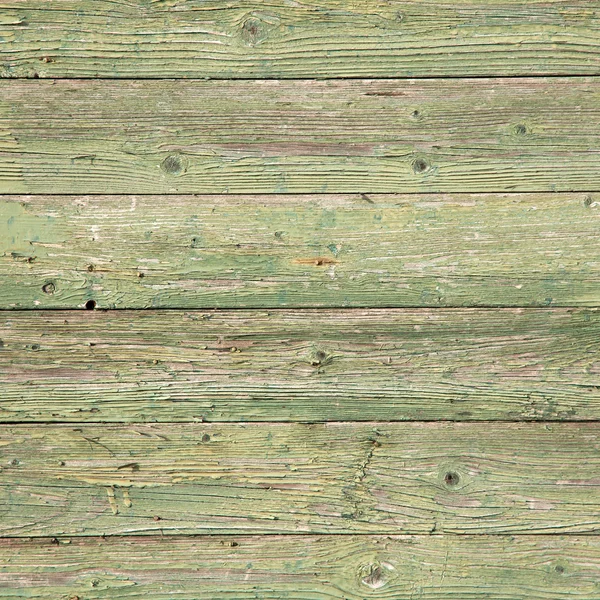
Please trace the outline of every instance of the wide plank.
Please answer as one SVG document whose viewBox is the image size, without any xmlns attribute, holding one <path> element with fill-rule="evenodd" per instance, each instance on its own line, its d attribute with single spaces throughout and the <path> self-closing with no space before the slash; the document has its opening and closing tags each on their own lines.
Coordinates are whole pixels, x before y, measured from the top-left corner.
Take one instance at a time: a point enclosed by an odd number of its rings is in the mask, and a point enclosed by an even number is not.
<svg viewBox="0 0 600 600">
<path fill-rule="evenodd" d="M 317 307 L 600 306 L 600 194 L 556 194 L 354 195 L 168 196 L 0 196 L 0 309 L 25 308 L 82 308 L 89 302 L 98 308 Z"/>
<path fill-rule="evenodd" d="M 596 423 L 455 423 L 210 424 L 103 426 L 1 426 L 2 470 L 0 474 L 0 536 L 25 536 L 226 533 L 379 533 L 383 534 L 450 533 L 470 534 L 599 533 L 600 527 L 600 424 Z"/>
<path fill-rule="evenodd" d="M 105 194 L 134 193 L 354 193 L 599 191 L 600 171 L 600 78 L 566 78 L 556 78 L 288 81 L 182 81 L 6 80 L 0 102 L 0 193 Z"/>
<path fill-rule="evenodd" d="M 600 420 L 600 312 L 591 309 L 415 310 L 352 310 L 212 311 L 54 311 L 2 313 L 0 320 L 0 422 L 179 422 L 389 420 Z"/>
<path fill-rule="evenodd" d="M 21 0 L 17 2 L 4 0 L 0 5 L 0 77 L 204 78 L 246 78 L 456 76 L 473 75 L 600 74 L 600 15 L 595 4 L 585 0 L 553 0 L 545 3 L 534 0 L 462 0 L 458 2 L 381 2 L 377 0 L 346 2 L 339 0 L 270 1 L 170 0 L 151 2 L 144 0 Z"/>
<path fill-rule="evenodd" d="M 597 600 L 599 595 L 600 541 L 592 536 L 343 536 L 274 536 L 231 536 L 98 538 L 0 540 L 0 597 L 56 600 L 62 598 L 129 600 L 136 598 L 196 600 L 200 598 L 225 599 L 363 600 L 367 598 L 442 600 L 467 597 L 471 600 L 505 600 L 509 598 L 526 598 L 530 600 Z"/>
</svg>

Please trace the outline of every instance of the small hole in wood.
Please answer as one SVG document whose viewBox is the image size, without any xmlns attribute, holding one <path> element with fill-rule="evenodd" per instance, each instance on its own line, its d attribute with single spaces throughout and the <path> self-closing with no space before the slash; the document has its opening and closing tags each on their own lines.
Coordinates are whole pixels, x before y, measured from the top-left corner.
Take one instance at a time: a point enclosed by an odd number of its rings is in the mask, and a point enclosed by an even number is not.
<svg viewBox="0 0 600 600">
<path fill-rule="evenodd" d="M 87 310 L 94 310 L 96 307 L 97 306 L 96 301 L 92 300 L 88 300 L 85 304 L 86 311 Z"/>
<path fill-rule="evenodd" d="M 42 290 L 45 293 L 50 295 L 54 293 L 56 289 L 55 284 L 51 282 L 50 282 L 43 285 Z"/>
</svg>

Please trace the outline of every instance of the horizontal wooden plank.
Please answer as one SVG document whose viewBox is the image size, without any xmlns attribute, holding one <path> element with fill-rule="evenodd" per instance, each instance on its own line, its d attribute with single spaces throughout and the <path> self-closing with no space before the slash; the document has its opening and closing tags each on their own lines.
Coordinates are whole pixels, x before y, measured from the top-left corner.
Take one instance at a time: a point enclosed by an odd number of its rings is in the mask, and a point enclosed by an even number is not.
<svg viewBox="0 0 600 600">
<path fill-rule="evenodd" d="M 573 78 L 286 81 L 180 81 L 6 80 L 0 105 L 0 193 L 285 193 L 571 191 L 599 191 L 600 165 L 600 78 Z"/>
<path fill-rule="evenodd" d="M 111 422 L 263 421 L 392 420 L 600 420 L 600 312 L 593 310 L 386 310 L 235 311 L 211 312 L 152 311 L 8 312 L 0 320 L 0 421 Z"/>
<path fill-rule="evenodd" d="M 0 77 L 153 77 L 226 78 L 365 77 L 557 74 L 600 74 L 600 16 L 596 5 L 586 0 L 540 2 L 532 0 L 476 0 L 387 3 L 371 0 L 350 3 L 339 0 L 308 0 L 300 2 L 243 0 L 228 4 L 218 0 L 170 0 L 152 3 L 145 0 L 65 0 L 49 2 L 42 0 L 2 1 Z"/>
<path fill-rule="evenodd" d="M 0 430 L 2 469 L 0 476 L 1 536 L 37 536 L 154 533 L 370 533 L 393 534 L 422 533 L 596 533 L 600 531 L 600 424 L 487 423 L 248 424 L 220 425 L 211 424 L 104 426 L 3 426 Z"/>
<path fill-rule="evenodd" d="M 0 308 L 77 308 L 92 300 L 100 308 L 167 308 L 324 306 L 600 306 L 600 194 L 563 194 L 406 195 L 230 196 L 0 196 Z"/>
<path fill-rule="evenodd" d="M 189 538 L 155 537 L 55 540 L 0 540 L 0 597 L 41 599 L 78 598 L 86 600 L 148 598 L 158 600 L 211 598 L 216 599 L 234 599 L 361 600 L 368 598 L 443 600 L 450 598 L 468 598 L 472 600 L 505 600 L 509 598 L 527 598 L 531 600 L 562 600 L 573 596 L 581 600 L 597 600 L 599 593 L 600 543 L 596 537 L 546 536 L 385 536 L 312 536 L 224 537 L 207 536 Z"/>
</svg>

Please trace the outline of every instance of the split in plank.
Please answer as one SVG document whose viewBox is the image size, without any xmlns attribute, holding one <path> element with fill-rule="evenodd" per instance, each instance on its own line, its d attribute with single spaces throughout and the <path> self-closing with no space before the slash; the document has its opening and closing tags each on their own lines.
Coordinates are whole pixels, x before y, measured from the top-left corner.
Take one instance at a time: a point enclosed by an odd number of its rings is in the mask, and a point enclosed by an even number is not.
<svg viewBox="0 0 600 600">
<path fill-rule="evenodd" d="M 104 426 L 3 426 L 0 430 L 0 446 L 3 467 L 0 476 L 1 536 L 109 535 L 113 534 L 270 533 L 373 533 L 390 534 L 441 533 L 468 534 L 599 533 L 600 525 L 600 423 L 507 424 L 485 423 L 246 424 L 220 425 L 211 424 Z"/>
<path fill-rule="evenodd" d="M 0 104 L 0 193 L 111 193 L 355 193 L 600 191 L 600 78 L 577 78 L 285 81 L 181 81 L 5 80 Z"/>
<path fill-rule="evenodd" d="M 25 591 L 29 599 L 44 600 L 67 598 L 127 600 L 144 597 L 159 600 L 235 599 L 294 600 L 362 600 L 369 598 L 443 600 L 449 597 L 476 600 L 505 600 L 509 598 L 526 598 L 530 600 L 561 600 L 570 596 L 583 600 L 597 600 L 600 593 L 597 566 L 600 562 L 600 540 L 591 536 L 385 536 L 255 536 L 141 537 L 122 538 L 54 540 L 46 539 L 0 540 L 0 598 L 21 598 Z"/>
<path fill-rule="evenodd" d="M 600 312 L 592 309 L 412 310 L 223 311 L 190 312 L 174 311 L 78 311 L 4 312 L 0 319 L 0 422 L 32 422 L 181 422 L 383 420 L 600 420 Z"/>
<path fill-rule="evenodd" d="M 422 195 L 206 196 L 0 196 L 0 308 L 82 308 L 89 302 L 100 308 L 312 307 L 409 306 L 596 306 L 600 304 L 600 194 L 550 194 Z"/>
<path fill-rule="evenodd" d="M 538 2 L 531 0 L 462 0 L 458 2 L 397 2 L 326 0 L 307 0 L 302 2 L 243 0 L 228 3 L 217 0 L 168 0 L 160 2 L 109 0 L 24 0 L 0 4 L 0 77 L 202 78 L 207 77 L 230 79 L 249 78 L 453 76 L 476 75 L 600 75 L 600 17 L 595 4 L 585 0 Z"/>
</svg>

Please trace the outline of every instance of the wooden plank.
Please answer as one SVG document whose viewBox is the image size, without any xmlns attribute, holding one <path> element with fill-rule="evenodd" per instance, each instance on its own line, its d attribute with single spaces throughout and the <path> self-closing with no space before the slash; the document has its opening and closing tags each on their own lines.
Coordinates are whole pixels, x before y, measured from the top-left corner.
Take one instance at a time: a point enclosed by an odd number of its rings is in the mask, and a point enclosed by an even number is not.
<svg viewBox="0 0 600 600">
<path fill-rule="evenodd" d="M 511 78 L 501 79 L 281 81 L 47 81 L 13 80 L 4 82 L 0 111 L 0 193 L 284 193 L 572 191 L 590 192 L 599 189 L 600 167 L 600 78 Z"/>
<path fill-rule="evenodd" d="M 598 306 L 600 302 L 600 194 L 561 194 L 422 195 L 216 196 L 33 196 L 0 196 L 0 308 L 77 308 L 92 300 L 100 308 L 167 308 L 325 306 Z"/>
<path fill-rule="evenodd" d="M 3 426 L 0 431 L 1 459 L 0 504 L 3 508 L 0 534 L 6 536 L 54 536 L 58 535 L 234 533 L 377 533 L 386 534 L 445 533 L 475 534 L 544 533 L 597 533 L 600 529 L 600 425 L 596 423 L 519 424 L 491 423 L 445 423 L 287 424 L 79 426 Z"/>
<path fill-rule="evenodd" d="M 6 422 L 183 422 L 377 420 L 600 420 L 600 313 L 596 310 L 385 310 L 253 311 L 195 312 L 164 311 L 72 312 L 5 312 L 0 320 L 0 421 Z"/>
<path fill-rule="evenodd" d="M 0 38 L 3 42 L 0 76 L 11 77 L 251 78 L 448 76 L 554 74 L 600 74 L 600 15 L 595 4 L 585 0 L 555 0 L 548 2 L 529 0 L 476 0 L 387 3 L 370 0 L 349 3 L 342 0 L 308 0 L 300 2 L 243 0 L 228 3 L 217 0 L 118 1 L 99 0 L 32 0 L 6 1 L 1 3 Z"/>
<path fill-rule="evenodd" d="M 355 600 L 376 597 L 403 599 L 444 600 L 450 597 L 477 600 L 505 600 L 509 598 L 527 598 L 531 600 L 561 600 L 572 596 L 582 600 L 596 600 L 600 592 L 597 573 L 600 566 L 600 542 L 596 537 L 544 536 L 393 536 L 314 536 L 223 537 L 206 536 L 189 538 L 155 537 L 56 540 L 53 544 L 49 539 L 0 540 L 0 597 L 47 599 L 68 598 L 125 600 L 142 597 L 157 600 L 212 598 L 217 599 L 238 599 Z"/>
</svg>

